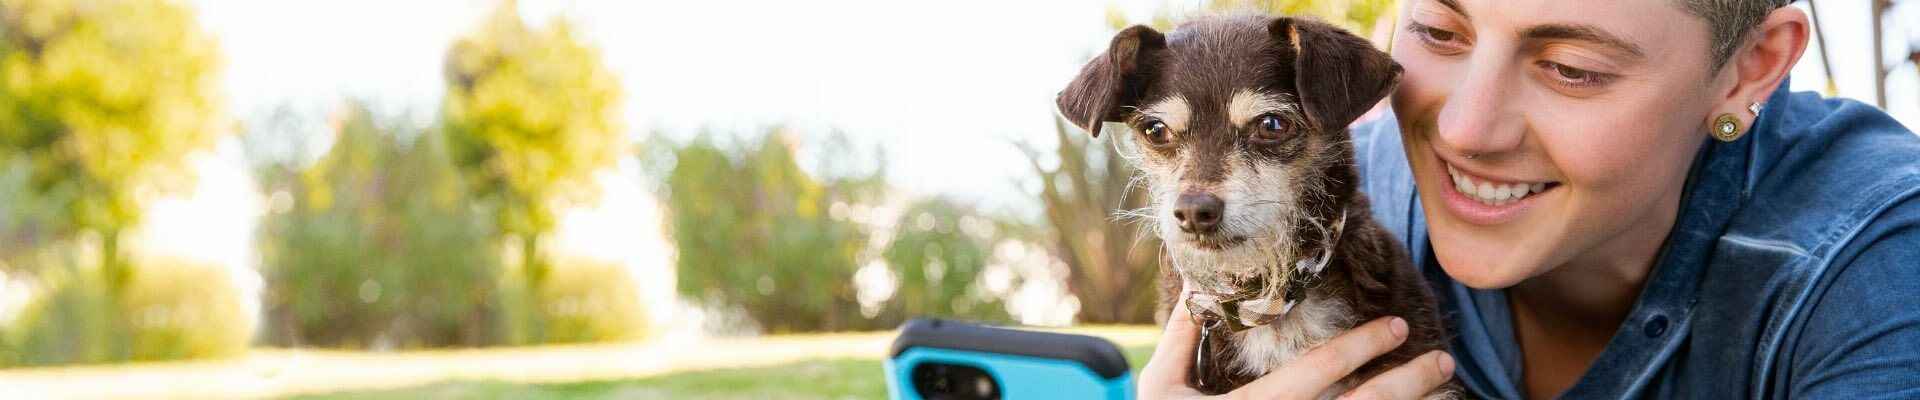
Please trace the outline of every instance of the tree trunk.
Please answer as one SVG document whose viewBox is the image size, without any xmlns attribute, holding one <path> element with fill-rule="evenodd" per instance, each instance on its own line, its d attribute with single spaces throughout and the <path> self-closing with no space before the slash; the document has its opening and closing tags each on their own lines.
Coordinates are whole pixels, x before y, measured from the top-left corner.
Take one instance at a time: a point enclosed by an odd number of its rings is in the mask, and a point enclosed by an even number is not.
<svg viewBox="0 0 1920 400">
<path fill-rule="evenodd" d="M 106 351 L 109 360 L 126 360 L 131 359 L 132 322 L 128 317 L 133 314 L 126 304 L 127 291 L 132 279 L 132 272 L 121 257 L 120 244 L 120 228 L 109 228 L 101 230 L 100 271 L 104 276 L 107 287 L 107 307 L 111 308 L 110 315 L 106 316 Z"/>
<path fill-rule="evenodd" d="M 547 274 L 546 266 L 539 256 L 539 234 L 522 234 L 522 258 L 521 265 L 524 276 L 524 289 L 526 308 L 523 327 L 527 329 L 528 344 L 537 344 L 546 342 L 545 327 L 547 311 L 544 307 L 540 291 Z"/>
</svg>

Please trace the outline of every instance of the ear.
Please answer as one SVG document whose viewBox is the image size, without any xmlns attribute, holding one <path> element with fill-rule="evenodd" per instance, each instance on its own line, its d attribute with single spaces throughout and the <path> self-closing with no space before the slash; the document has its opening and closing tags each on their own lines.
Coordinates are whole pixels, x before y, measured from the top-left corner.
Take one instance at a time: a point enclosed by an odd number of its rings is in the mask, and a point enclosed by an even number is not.
<svg viewBox="0 0 1920 400">
<path fill-rule="evenodd" d="M 1734 114 L 1741 122 L 1740 129 L 1750 129 L 1758 117 L 1747 109 L 1752 104 L 1765 102 L 1788 75 L 1807 47 L 1811 22 L 1807 14 L 1797 7 L 1780 7 L 1767 15 L 1748 37 L 1749 41 L 1733 53 L 1715 77 L 1726 90 L 1709 116 L 1709 121 L 1721 114 Z"/>
<path fill-rule="evenodd" d="M 1376 49 L 1371 43 L 1340 28 L 1315 20 L 1279 17 L 1269 25 L 1269 33 L 1277 42 L 1289 47 L 1293 58 L 1295 86 L 1308 119 L 1321 131 L 1342 130 L 1390 93 L 1398 82 L 1402 69 L 1389 55 Z"/>
<path fill-rule="evenodd" d="M 1101 122 L 1117 120 L 1122 117 L 1121 106 L 1142 97 L 1146 81 L 1153 75 L 1152 57 L 1156 57 L 1165 47 L 1164 35 L 1147 26 L 1135 25 L 1119 32 L 1111 41 L 1108 50 L 1091 60 L 1056 98 L 1056 103 L 1062 115 L 1097 138 Z"/>
</svg>

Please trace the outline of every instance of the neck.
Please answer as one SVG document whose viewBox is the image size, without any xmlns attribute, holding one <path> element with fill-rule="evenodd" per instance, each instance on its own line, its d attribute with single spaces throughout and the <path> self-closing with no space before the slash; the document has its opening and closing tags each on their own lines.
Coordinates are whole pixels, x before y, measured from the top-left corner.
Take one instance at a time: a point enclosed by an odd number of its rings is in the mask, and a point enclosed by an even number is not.
<svg viewBox="0 0 1920 400">
<path fill-rule="evenodd" d="M 1646 222 L 1623 231 L 1612 240 L 1567 263 L 1515 285 L 1508 291 L 1510 302 L 1523 303 L 1524 307 L 1514 307 L 1530 311 L 1530 317 L 1566 334 L 1584 332 L 1596 334 L 1602 339 L 1609 338 L 1632 308 L 1677 217 L 1679 200 L 1674 197 L 1645 218 Z"/>
</svg>

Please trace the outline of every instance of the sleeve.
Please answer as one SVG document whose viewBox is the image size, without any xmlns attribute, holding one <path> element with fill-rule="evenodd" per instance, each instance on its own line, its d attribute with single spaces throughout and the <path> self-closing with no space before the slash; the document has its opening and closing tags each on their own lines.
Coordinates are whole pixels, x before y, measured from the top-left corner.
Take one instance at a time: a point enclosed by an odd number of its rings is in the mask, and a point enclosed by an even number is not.
<svg viewBox="0 0 1920 400">
<path fill-rule="evenodd" d="M 1843 251 L 1834 265 L 1837 269 L 1827 289 L 1817 295 L 1789 358 L 1783 359 L 1790 378 L 1784 382 L 1786 398 L 1905 399 L 1920 398 L 1920 201 L 1910 200 L 1886 213 L 1858 236 L 1856 249 Z"/>
</svg>

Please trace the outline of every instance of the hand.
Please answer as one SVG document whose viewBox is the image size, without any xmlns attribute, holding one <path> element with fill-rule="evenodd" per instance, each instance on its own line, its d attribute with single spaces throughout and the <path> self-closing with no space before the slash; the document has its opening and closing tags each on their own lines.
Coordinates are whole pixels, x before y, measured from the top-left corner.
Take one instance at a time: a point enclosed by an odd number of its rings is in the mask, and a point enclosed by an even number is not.
<svg viewBox="0 0 1920 400">
<path fill-rule="evenodd" d="M 1383 317 L 1358 326 L 1305 353 L 1296 360 L 1218 398 L 1233 399 L 1314 399 L 1367 362 L 1394 349 L 1404 342 L 1408 333 L 1406 322 L 1399 317 Z M 1148 363 L 1142 370 L 1138 384 L 1138 398 L 1145 400 L 1208 398 L 1186 384 L 1194 359 L 1198 328 L 1185 306 L 1185 289 L 1181 300 L 1176 302 L 1162 337 Z M 1446 352 L 1433 351 L 1376 376 L 1346 393 L 1342 398 L 1369 399 L 1418 399 L 1445 384 L 1453 375 L 1454 361 Z"/>
</svg>

